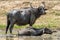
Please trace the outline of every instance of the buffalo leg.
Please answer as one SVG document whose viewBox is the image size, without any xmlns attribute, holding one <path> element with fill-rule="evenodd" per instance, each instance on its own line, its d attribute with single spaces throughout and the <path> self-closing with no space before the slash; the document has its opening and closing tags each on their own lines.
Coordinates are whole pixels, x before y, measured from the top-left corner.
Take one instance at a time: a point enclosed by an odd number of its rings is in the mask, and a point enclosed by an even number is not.
<svg viewBox="0 0 60 40">
<path fill-rule="evenodd" d="M 10 32 L 12 35 L 12 31 L 15 21 L 11 21 L 10 28 Z"/>
<path fill-rule="evenodd" d="M 7 22 L 6 33 L 6 35 L 10 24 L 10 23 L 9 19 L 7 17 Z"/>
<path fill-rule="evenodd" d="M 35 18 L 34 14 L 31 14 L 29 25 L 31 28 L 32 26 L 35 22 L 36 19 Z"/>
</svg>

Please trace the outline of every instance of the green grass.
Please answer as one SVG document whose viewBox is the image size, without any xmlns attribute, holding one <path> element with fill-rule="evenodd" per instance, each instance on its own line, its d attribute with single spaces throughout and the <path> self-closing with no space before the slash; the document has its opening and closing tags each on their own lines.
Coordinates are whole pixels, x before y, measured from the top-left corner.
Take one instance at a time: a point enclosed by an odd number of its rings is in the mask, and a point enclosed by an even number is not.
<svg viewBox="0 0 60 40">
<path fill-rule="evenodd" d="M 0 23 L 0 29 L 5 29 L 6 27 L 6 25 L 1 25 Z"/>
<path fill-rule="evenodd" d="M 55 27 L 55 29 L 58 28 L 55 24 L 51 23 L 47 24 L 48 25 L 44 24 L 38 25 L 33 25 L 34 28 L 45 28 L 45 27 L 54 29 Z M 15 29 L 19 29 L 28 27 L 30 25 L 22 26 L 15 25 L 14 28 Z M 5 29 L 6 27 L 6 25 L 1 25 L 0 23 L 0 29 Z"/>
</svg>

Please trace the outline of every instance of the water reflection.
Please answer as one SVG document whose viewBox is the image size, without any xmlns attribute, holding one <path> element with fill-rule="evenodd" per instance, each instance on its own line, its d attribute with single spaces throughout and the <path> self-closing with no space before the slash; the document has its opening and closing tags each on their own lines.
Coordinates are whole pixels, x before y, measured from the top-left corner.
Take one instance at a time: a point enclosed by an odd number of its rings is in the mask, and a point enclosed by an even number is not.
<svg viewBox="0 0 60 40">
<path fill-rule="evenodd" d="M 6 36 L 6 40 L 14 40 L 14 37 L 12 36 L 8 36 L 10 37 Z"/>
<path fill-rule="evenodd" d="M 23 40 L 52 40 L 52 38 L 51 37 L 45 38 L 38 36 L 40 37 L 28 37 L 27 39 L 27 37 Z"/>
<path fill-rule="evenodd" d="M 27 36 L 23 36 L 21 37 L 22 36 L 18 37 L 9 36 L 11 37 L 6 36 L 6 39 L 3 40 L 60 40 L 60 38 L 56 38 L 50 37 L 44 38 L 40 36 L 39 37 L 37 36 L 38 37 L 30 36 L 31 37 Z"/>
</svg>

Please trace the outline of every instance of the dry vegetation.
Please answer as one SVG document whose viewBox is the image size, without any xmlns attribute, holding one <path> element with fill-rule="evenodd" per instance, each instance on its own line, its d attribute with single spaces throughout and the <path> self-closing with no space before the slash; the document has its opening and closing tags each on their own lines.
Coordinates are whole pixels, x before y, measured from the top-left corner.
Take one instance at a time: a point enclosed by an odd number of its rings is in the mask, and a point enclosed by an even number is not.
<svg viewBox="0 0 60 40">
<path fill-rule="evenodd" d="M 42 16 L 38 19 L 34 25 L 35 27 L 39 27 L 38 26 L 43 27 L 49 27 L 56 28 L 60 28 L 60 1 L 56 0 L 58 1 L 52 0 L 48 1 L 50 0 L 46 1 L 45 0 L 46 7 L 48 10 L 47 9 L 47 14 Z M 29 4 L 29 3 L 22 4 L 24 3 L 22 2 L 32 2 L 32 6 L 34 7 L 38 7 L 41 3 L 43 1 L 39 0 L 32 0 L 34 1 L 27 0 L 29 1 L 25 0 L 21 0 L 19 1 L 0 1 L 0 25 L 6 25 L 6 16 L 7 12 L 13 9 L 18 9 L 26 7 L 30 7 Z M 36 26 L 36 25 L 37 25 L 37 26 Z"/>
</svg>

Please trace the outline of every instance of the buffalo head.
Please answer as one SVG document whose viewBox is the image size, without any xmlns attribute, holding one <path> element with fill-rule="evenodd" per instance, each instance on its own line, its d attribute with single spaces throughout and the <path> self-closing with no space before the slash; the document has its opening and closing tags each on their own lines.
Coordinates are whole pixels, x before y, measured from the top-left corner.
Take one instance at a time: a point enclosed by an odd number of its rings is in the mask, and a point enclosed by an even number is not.
<svg viewBox="0 0 60 40">
<path fill-rule="evenodd" d="M 47 11 L 46 7 L 45 2 L 42 2 L 42 5 L 38 7 L 38 10 L 42 16 L 43 15 L 46 14 L 46 9 Z"/>
<path fill-rule="evenodd" d="M 42 15 L 46 14 L 46 12 L 47 8 L 46 10 L 43 6 L 39 6 L 41 7 L 38 7 L 39 14 Z"/>
<path fill-rule="evenodd" d="M 44 33 L 47 34 L 52 34 L 53 32 L 53 31 L 47 28 L 44 28 Z"/>
</svg>

